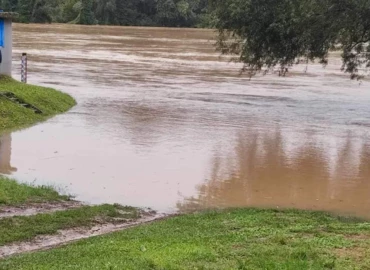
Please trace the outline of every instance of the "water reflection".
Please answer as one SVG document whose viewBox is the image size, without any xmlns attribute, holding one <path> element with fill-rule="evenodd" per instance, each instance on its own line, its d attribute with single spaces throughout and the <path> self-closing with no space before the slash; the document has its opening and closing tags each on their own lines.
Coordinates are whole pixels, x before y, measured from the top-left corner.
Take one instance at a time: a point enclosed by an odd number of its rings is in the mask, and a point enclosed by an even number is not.
<svg viewBox="0 0 370 270">
<path fill-rule="evenodd" d="M 17 169 L 11 166 L 11 143 L 12 139 L 10 134 L 6 134 L 4 135 L 0 135 L 0 173 L 3 174 L 10 174 L 17 171 Z"/>
<path fill-rule="evenodd" d="M 331 154 L 316 134 L 305 134 L 293 141 L 289 134 L 278 129 L 275 133 L 271 134 L 254 130 L 249 130 L 238 135 L 235 147 L 228 155 L 224 155 L 221 149 L 215 149 L 214 155 L 211 161 L 211 169 L 207 182 L 198 187 L 199 196 L 188 198 L 183 202 L 178 204 L 179 209 L 183 211 L 206 208 L 247 206 L 252 207 L 270 207 L 293 208 L 316 210 L 324 210 L 370 217 L 370 145 L 367 138 L 355 138 L 349 133 Z"/>
</svg>

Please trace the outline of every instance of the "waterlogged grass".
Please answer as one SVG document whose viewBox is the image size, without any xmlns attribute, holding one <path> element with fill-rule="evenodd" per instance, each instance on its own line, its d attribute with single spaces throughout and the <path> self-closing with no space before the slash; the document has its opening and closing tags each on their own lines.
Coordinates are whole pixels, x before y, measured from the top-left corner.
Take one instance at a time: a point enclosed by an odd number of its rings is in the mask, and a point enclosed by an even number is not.
<svg viewBox="0 0 370 270">
<path fill-rule="evenodd" d="M 0 92 L 12 92 L 26 102 L 35 106 L 43 112 L 42 114 L 37 114 L 30 109 L 25 108 L 0 96 L 0 134 L 9 129 L 24 127 L 46 119 L 56 114 L 61 113 L 66 111 L 76 104 L 74 99 L 68 95 L 60 92 L 53 89 L 30 85 L 21 83 L 10 78 L 11 77 L 0 76 Z M 59 195 L 53 188 L 44 186 L 40 187 L 35 187 L 23 184 L 18 184 L 16 181 L 10 180 L 0 176 L 0 205 L 13 205 L 40 202 L 62 200 L 68 199 L 68 197 Z"/>
<path fill-rule="evenodd" d="M 85 206 L 80 208 L 56 212 L 49 214 L 42 214 L 26 217 L 16 217 L 0 219 L 0 246 L 6 244 L 18 241 L 30 240 L 36 236 L 40 235 L 53 234 L 57 233 L 60 229 L 69 229 L 73 228 L 91 226 L 98 223 L 107 222 L 114 222 L 117 218 L 128 219 L 138 218 L 139 214 L 136 208 L 126 207 L 115 205 L 101 205 L 99 206 Z"/>
<path fill-rule="evenodd" d="M 35 186 L 24 184 L 19 183 L 14 180 L 0 176 L 0 206 L 12 206 L 30 203 L 51 202 L 69 200 L 71 197 L 60 195 L 54 188 L 47 186 Z"/>
<path fill-rule="evenodd" d="M 11 92 L 41 110 L 44 114 L 36 114 L 31 110 L 18 105 L 0 96 L 0 131 L 5 130 L 27 126 L 46 119 L 52 116 L 66 111 L 76 104 L 75 103 L 74 99 L 68 95 L 50 88 L 46 88 L 27 84 L 23 84 L 8 77 L 0 77 L 0 92 Z"/>
<path fill-rule="evenodd" d="M 211 212 L 181 216 L 105 236 L 88 239 L 58 249 L 24 255 L 0 261 L 0 269 L 90 269 L 204 269 L 301 269 L 370 269 L 370 223 L 354 219 L 338 218 L 323 213 L 294 211 L 283 211 L 244 209 L 215 212 Z"/>
</svg>

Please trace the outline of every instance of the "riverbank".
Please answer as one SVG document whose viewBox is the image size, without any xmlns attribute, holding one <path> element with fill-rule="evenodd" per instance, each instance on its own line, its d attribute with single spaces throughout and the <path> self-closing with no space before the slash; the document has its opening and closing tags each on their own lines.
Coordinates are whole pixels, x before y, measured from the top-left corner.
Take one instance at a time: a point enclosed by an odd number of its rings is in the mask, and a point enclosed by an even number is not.
<svg viewBox="0 0 370 270">
<path fill-rule="evenodd" d="M 35 186 L 18 183 L 14 180 L 0 176 L 0 259 L 12 255 L 25 252 L 49 248 L 64 244 L 81 239 L 112 232 L 129 227 L 154 220 L 161 217 L 154 212 L 148 209 L 143 209 L 115 204 L 113 205 L 107 204 L 90 206 L 73 200 L 71 196 L 61 195 L 53 188 L 46 186 Z"/>
<path fill-rule="evenodd" d="M 36 123 L 47 119 L 57 114 L 65 112 L 71 108 L 76 104 L 75 100 L 69 95 L 53 89 L 21 83 L 8 77 L 0 77 L 0 133 L 4 132 L 5 130 L 16 129 L 29 126 Z"/>
<path fill-rule="evenodd" d="M 69 196 L 61 195 L 51 187 L 20 184 L 13 180 L 0 177 L 0 265 L 0 269 L 106 269 L 167 269 L 367 269 L 370 265 L 370 223 L 360 219 L 339 217 L 319 212 L 291 210 L 280 211 L 274 210 L 234 209 L 219 211 L 208 211 L 162 219 L 153 212 L 131 207 L 112 205 L 87 206 L 75 201 Z M 158 222 L 146 224 L 153 221 Z"/>
<path fill-rule="evenodd" d="M 355 218 L 338 217 L 327 213 L 293 210 L 281 210 L 233 209 L 215 211 L 208 211 L 164 218 L 152 211 L 116 205 L 87 206 L 75 201 L 69 196 L 61 195 L 51 187 L 21 184 L 6 178 L 0 177 L 0 265 L 0 269 L 367 269 L 370 265 L 370 222 Z"/>
<path fill-rule="evenodd" d="M 247 209 L 215 211 L 191 214 L 172 218 L 103 236 L 92 238 L 52 250 L 22 255 L 0 261 L 0 269 L 137 269 L 325 269 L 367 269 L 370 265 L 370 223 L 350 218 L 340 218 L 323 213 L 287 210 L 283 211 Z"/>
</svg>

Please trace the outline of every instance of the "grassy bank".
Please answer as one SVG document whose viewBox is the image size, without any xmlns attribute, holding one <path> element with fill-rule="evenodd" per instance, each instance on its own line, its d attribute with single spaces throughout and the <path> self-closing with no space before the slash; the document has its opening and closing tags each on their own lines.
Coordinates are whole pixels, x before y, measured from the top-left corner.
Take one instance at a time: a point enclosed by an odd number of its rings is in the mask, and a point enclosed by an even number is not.
<svg viewBox="0 0 370 270">
<path fill-rule="evenodd" d="M 52 116 L 66 111 L 76 104 L 75 103 L 74 99 L 68 95 L 50 88 L 46 88 L 27 84 L 23 84 L 8 77 L 0 77 L 0 92 L 9 92 L 14 94 L 26 102 L 36 107 L 42 111 L 42 114 L 37 114 L 27 108 L 23 107 L 0 96 L 0 133 L 5 130 L 27 126 L 46 119 Z"/>
<path fill-rule="evenodd" d="M 109 235 L 81 241 L 71 245 L 53 250 L 24 255 L 0 261 L 0 269 L 138 269 L 293 269 L 370 269 L 370 223 L 354 219 L 338 218 L 322 213 L 312 212 L 242 209 L 216 212 L 211 212 L 181 216 Z"/>
<path fill-rule="evenodd" d="M 23 184 L 18 183 L 14 180 L 0 176 L 0 206 L 13 206 L 31 203 L 52 202 L 69 200 L 71 197 L 61 195 L 51 187 L 45 186 L 34 186 Z"/>
</svg>

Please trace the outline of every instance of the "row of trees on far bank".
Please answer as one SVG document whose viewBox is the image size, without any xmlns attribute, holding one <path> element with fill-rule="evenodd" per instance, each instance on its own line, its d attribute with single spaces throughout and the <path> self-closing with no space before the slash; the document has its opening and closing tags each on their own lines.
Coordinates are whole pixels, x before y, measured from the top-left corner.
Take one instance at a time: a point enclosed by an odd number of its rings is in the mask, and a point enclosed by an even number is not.
<svg viewBox="0 0 370 270">
<path fill-rule="evenodd" d="M 53 22 L 64 23 L 89 24 L 120 25 L 155 26 L 184 27 L 203 27 L 209 24 L 210 17 L 207 12 L 208 0 L 0 0 L 0 8 L 6 11 L 18 12 L 20 14 L 19 21 L 25 23 L 49 23 Z"/>
</svg>

